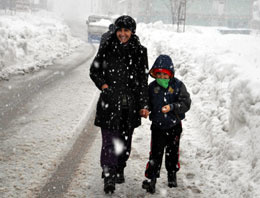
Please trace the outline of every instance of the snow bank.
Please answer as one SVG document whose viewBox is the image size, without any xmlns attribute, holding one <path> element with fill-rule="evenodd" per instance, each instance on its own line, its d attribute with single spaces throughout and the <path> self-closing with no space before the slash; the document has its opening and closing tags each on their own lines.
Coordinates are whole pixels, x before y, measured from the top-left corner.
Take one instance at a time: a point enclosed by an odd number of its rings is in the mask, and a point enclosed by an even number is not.
<svg viewBox="0 0 260 198">
<path fill-rule="evenodd" d="M 69 54 L 78 46 L 83 42 L 76 39 L 71 36 L 68 26 L 59 18 L 53 14 L 43 11 L 36 13 L 18 13 L 14 16 L 6 15 L 1 15 L 0 20 L 0 78 L 8 79 L 11 74 L 23 73 L 38 70 L 39 68 L 54 64 L 53 61 L 57 58 L 61 58 Z"/>
<path fill-rule="evenodd" d="M 259 188 L 260 184 L 260 132 L 260 81 L 259 77 L 260 71 L 260 38 L 252 35 L 221 35 L 216 28 L 187 27 L 185 33 L 176 33 L 172 25 L 166 25 L 159 22 L 153 24 L 138 24 L 137 35 L 139 35 L 142 42 L 149 50 L 149 65 L 151 66 L 158 55 L 162 53 L 170 55 L 175 63 L 176 72 L 176 76 L 185 82 L 189 91 L 190 90 L 193 103 L 192 108 L 196 112 L 199 125 L 203 126 L 201 130 L 201 135 L 206 137 L 210 144 L 210 148 L 206 148 L 211 155 L 211 159 L 207 159 L 208 164 L 213 162 L 215 158 L 218 159 L 216 174 L 222 175 L 228 179 L 230 184 L 233 185 L 230 192 L 226 192 L 233 197 L 255 197 L 260 196 Z M 217 164 L 212 164 L 214 168 Z"/>
</svg>

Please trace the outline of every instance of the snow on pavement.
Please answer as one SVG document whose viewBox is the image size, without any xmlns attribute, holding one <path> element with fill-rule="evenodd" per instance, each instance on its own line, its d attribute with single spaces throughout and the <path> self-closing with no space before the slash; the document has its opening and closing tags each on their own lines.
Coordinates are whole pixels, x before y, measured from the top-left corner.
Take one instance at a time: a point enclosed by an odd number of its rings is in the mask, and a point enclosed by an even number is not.
<svg viewBox="0 0 260 198">
<path fill-rule="evenodd" d="M 150 122 L 147 120 L 143 120 L 144 122 L 143 126 L 138 128 L 134 133 L 131 155 L 125 171 L 126 183 L 118 185 L 116 185 L 116 190 L 112 197 L 124 198 L 123 197 L 191 197 L 203 197 L 202 189 L 200 189 L 203 183 L 201 175 L 197 175 L 198 167 L 197 163 L 190 163 L 195 154 L 192 152 L 181 152 L 181 163 L 184 168 L 178 173 L 178 180 L 179 188 L 167 188 L 167 178 L 165 168 L 162 168 L 161 179 L 159 179 L 156 187 L 157 191 L 153 196 L 141 188 L 142 182 L 144 179 L 144 172 L 148 158 L 150 141 Z M 94 197 L 101 198 L 106 196 L 103 190 L 103 181 L 101 178 L 101 172 L 102 170 L 99 164 L 99 153 L 101 146 L 101 133 L 96 137 L 98 137 L 92 145 L 92 147 L 83 160 L 75 175 L 75 178 L 72 183 L 67 194 L 65 196 L 66 198 L 73 197 L 77 197 L 81 198 L 86 197 Z M 191 141 L 185 139 L 187 127 L 185 127 L 185 134 L 183 134 L 183 142 L 185 141 L 188 146 L 188 150 L 193 145 Z M 190 126 L 191 131 L 194 126 Z M 192 169 L 188 168 L 192 167 Z"/>
<path fill-rule="evenodd" d="M 218 33 L 217 28 L 187 27 L 186 33 L 176 33 L 171 25 L 166 25 L 158 22 L 153 24 L 138 24 L 137 33 L 140 37 L 142 44 L 148 47 L 149 62 L 150 67 L 158 55 L 162 53 L 170 55 L 175 63 L 176 76 L 185 82 L 192 98 L 192 107 L 183 124 L 184 128 L 181 140 L 181 169 L 178 174 L 179 187 L 170 190 L 167 186 L 165 169 L 163 165 L 161 178 L 158 182 L 156 195 L 149 195 L 141 187 L 141 183 L 144 178 L 144 171 L 148 158 L 150 139 L 149 120 L 144 120 L 143 125 L 134 131 L 133 148 L 126 171 L 126 183 L 117 186 L 114 197 L 226 197 L 233 198 L 242 197 L 251 198 L 260 197 L 260 144 L 259 126 L 260 120 L 260 93 L 259 89 L 260 41 L 259 35 L 222 35 Z M 76 135 L 71 133 L 79 123 L 87 107 L 93 99 L 96 89 L 88 77 L 87 65 L 73 71 L 68 81 L 63 80 L 52 89 L 41 93 L 33 99 L 28 114 L 16 121 L 16 125 L 9 129 L 17 132 L 1 146 L 1 152 L 0 192 L 6 197 L 33 197 L 59 163 L 62 154 L 68 150 Z M 66 197 L 104 197 L 99 160 L 101 139 L 99 135 L 83 160 L 70 187 Z M 18 50 L 14 60 L 10 60 L 6 56 L 2 56 L 1 67 L 14 66 L 14 71 L 21 71 L 15 63 L 20 61 L 18 54 L 27 55 L 18 46 L 26 46 L 15 44 L 24 41 L 21 36 L 12 41 L 8 39 L 5 28 L 0 31 L 1 42 L 6 46 L 9 41 L 14 48 L 7 50 L 0 49 L 1 52 L 13 53 Z M 36 59 L 27 57 L 28 65 L 37 65 Z M 55 39 L 57 41 L 66 43 L 73 40 Z M 1 20 L 0 26 L 5 23 Z M 46 23 L 40 22 L 40 26 Z M 26 25 L 26 31 L 30 25 Z"/>
<path fill-rule="evenodd" d="M 156 193 L 152 195 L 146 192 L 141 186 L 144 179 L 144 172 L 149 155 L 150 135 L 150 122 L 143 119 L 143 125 L 137 129 L 135 131 L 133 138 L 132 152 L 125 171 L 126 183 L 118 185 L 116 185 L 116 190 L 112 197 L 124 198 L 122 197 L 138 197 L 142 198 L 149 197 L 181 197 L 179 198 L 194 197 L 200 198 L 207 197 L 222 197 L 226 198 L 235 197 L 239 197 L 239 194 L 233 192 L 233 186 L 227 183 L 229 181 L 228 177 L 221 176 L 219 179 L 216 171 L 217 167 L 217 162 L 205 148 L 209 147 L 210 145 L 206 143 L 205 138 L 202 137 L 196 132 L 201 130 L 201 127 L 189 115 L 184 122 L 184 131 L 182 134 L 180 152 L 180 158 L 181 168 L 177 175 L 178 181 L 178 188 L 168 188 L 167 179 L 167 174 L 163 163 L 161 173 L 161 177 L 158 181 L 156 187 Z M 101 133 L 96 137 L 98 137 L 92 145 L 92 147 L 83 160 L 81 165 L 76 172 L 75 177 L 65 198 L 76 197 L 80 198 L 87 197 L 94 197 L 101 198 L 106 196 L 103 190 L 103 181 L 101 178 L 101 172 L 102 170 L 99 165 L 99 153 L 101 146 Z M 214 162 L 213 165 L 209 165 L 208 160 Z"/>
<path fill-rule="evenodd" d="M 259 156 L 260 148 L 258 143 L 260 139 L 259 132 L 260 114 L 259 109 L 260 95 L 259 88 L 260 38 L 256 35 L 222 35 L 214 28 L 188 27 L 188 31 L 183 34 L 176 33 L 171 25 L 165 25 L 159 22 L 154 24 L 139 24 L 137 32 L 143 44 L 148 47 L 149 61 L 150 67 L 158 55 L 162 53 L 170 55 L 175 63 L 177 77 L 183 80 L 191 94 L 192 100 L 192 107 L 184 123 L 184 130 L 181 140 L 180 153 L 181 169 L 178 174 L 179 187 L 171 189 L 167 187 L 165 168 L 162 166 L 162 174 L 157 185 L 157 191 L 155 195 L 148 194 L 141 188 L 145 167 L 148 159 L 150 136 L 149 121 L 145 120 L 143 125 L 136 130 L 133 139 L 133 149 L 126 170 L 126 184 L 116 185 L 115 197 L 225 197 L 229 198 L 248 197 L 252 198 L 259 197 L 260 175 Z M 100 146 L 101 140 L 99 136 L 89 153 L 87 154 L 77 172 L 66 197 L 104 197 L 103 182 L 99 165 Z"/>
<path fill-rule="evenodd" d="M 172 26 L 159 23 L 147 25 L 139 25 L 141 38 L 148 47 L 150 55 L 150 65 L 158 54 L 163 53 L 171 55 L 176 65 L 176 76 L 185 82 L 192 95 L 192 111 L 188 113 L 194 120 L 193 125 L 197 124 L 202 128 L 199 130 L 194 130 L 189 136 L 196 136 L 200 139 L 205 139 L 206 145 L 204 151 L 209 154 L 208 158 L 200 161 L 200 165 L 204 167 L 202 170 L 206 169 L 213 170 L 211 174 L 206 176 L 215 175 L 212 179 L 218 187 L 219 191 L 223 191 L 230 197 L 259 197 L 260 193 L 259 189 L 260 185 L 260 146 L 258 143 L 260 140 L 259 130 L 260 116 L 260 92 L 258 87 L 260 86 L 260 44 L 260 36 L 253 33 L 250 35 L 221 35 L 217 30 L 219 27 L 208 28 L 204 27 L 187 27 L 187 32 L 179 34 L 172 31 Z M 223 180 L 229 186 L 229 190 L 222 188 Z M 184 146 L 182 150 L 187 150 Z"/>
<path fill-rule="evenodd" d="M 51 86 L 47 87 L 31 98 L 25 108 L 29 111 L 21 117 L 14 120 L 12 127 L 8 128 L 8 133 L 13 135 L 0 144 L 0 162 L 1 166 L 0 177 L 0 191 L 1 197 L 34 197 L 50 176 L 55 170 L 82 130 L 86 121 L 94 110 L 96 98 L 95 95 L 97 91 L 93 84 L 87 76 L 89 75 L 89 68 L 90 62 L 87 62 L 80 66 L 69 74 Z M 70 57 L 63 60 L 65 64 Z M 82 57 L 87 54 L 81 54 Z"/>
</svg>

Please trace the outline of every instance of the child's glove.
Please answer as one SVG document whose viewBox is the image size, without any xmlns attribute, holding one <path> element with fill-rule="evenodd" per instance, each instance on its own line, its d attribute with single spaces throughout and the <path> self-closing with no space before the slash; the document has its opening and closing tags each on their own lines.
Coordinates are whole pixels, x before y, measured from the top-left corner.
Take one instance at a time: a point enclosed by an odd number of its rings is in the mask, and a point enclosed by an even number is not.
<svg viewBox="0 0 260 198">
<path fill-rule="evenodd" d="M 109 87 L 108 86 L 107 84 L 103 84 L 101 88 L 101 90 L 103 90 Z"/>
<path fill-rule="evenodd" d="M 170 105 L 166 105 L 162 107 L 162 112 L 164 113 L 168 113 L 169 112 L 171 108 L 170 109 Z"/>
<path fill-rule="evenodd" d="M 139 112 L 141 117 L 147 118 L 149 114 L 149 111 L 146 109 L 141 109 L 140 112 Z"/>
</svg>

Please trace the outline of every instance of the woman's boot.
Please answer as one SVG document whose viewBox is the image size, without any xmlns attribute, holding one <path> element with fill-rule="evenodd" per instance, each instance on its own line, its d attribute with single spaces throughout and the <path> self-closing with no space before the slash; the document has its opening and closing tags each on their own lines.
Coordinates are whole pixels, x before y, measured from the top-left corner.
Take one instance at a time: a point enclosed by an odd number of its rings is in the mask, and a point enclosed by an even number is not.
<svg viewBox="0 0 260 198">
<path fill-rule="evenodd" d="M 104 191 L 106 194 L 110 193 L 110 194 L 114 193 L 115 187 L 115 173 L 111 171 L 109 173 L 105 173 L 104 176 Z"/>
<path fill-rule="evenodd" d="M 124 168 L 117 168 L 116 174 L 116 178 L 115 182 L 118 184 L 121 184 L 125 182 L 124 172 Z"/>
</svg>

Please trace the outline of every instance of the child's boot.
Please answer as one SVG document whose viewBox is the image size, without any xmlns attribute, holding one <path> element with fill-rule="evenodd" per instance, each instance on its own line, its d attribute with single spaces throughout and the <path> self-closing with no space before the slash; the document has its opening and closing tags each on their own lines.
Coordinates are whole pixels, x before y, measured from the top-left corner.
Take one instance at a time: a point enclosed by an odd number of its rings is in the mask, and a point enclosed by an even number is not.
<svg viewBox="0 0 260 198">
<path fill-rule="evenodd" d="M 168 173 L 168 185 L 170 188 L 175 187 L 177 187 L 177 183 L 176 172 L 172 172 Z"/>
<path fill-rule="evenodd" d="M 146 191 L 152 194 L 155 193 L 156 189 L 155 184 L 156 186 L 156 178 L 152 178 L 154 179 L 151 179 L 151 181 L 145 180 L 143 181 L 142 186 L 143 189 L 146 189 Z"/>
</svg>

